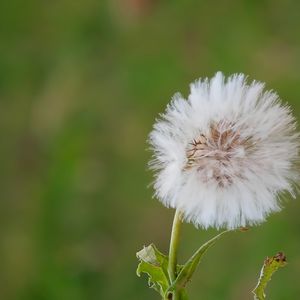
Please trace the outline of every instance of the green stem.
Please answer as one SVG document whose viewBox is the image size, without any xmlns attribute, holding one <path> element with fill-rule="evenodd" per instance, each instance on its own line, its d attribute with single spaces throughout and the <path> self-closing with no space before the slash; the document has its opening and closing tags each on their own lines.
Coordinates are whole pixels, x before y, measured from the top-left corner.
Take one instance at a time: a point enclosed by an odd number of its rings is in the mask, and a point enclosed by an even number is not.
<svg viewBox="0 0 300 300">
<path fill-rule="evenodd" d="M 182 225 L 181 219 L 182 213 L 177 209 L 174 217 L 171 236 L 169 254 L 169 260 L 168 271 L 171 282 L 174 282 L 177 276 L 177 258 L 179 241 L 181 228 L 181 223 Z M 172 300 L 180 300 L 181 297 L 179 292 L 175 291 L 173 295 L 173 296 Z"/>
</svg>

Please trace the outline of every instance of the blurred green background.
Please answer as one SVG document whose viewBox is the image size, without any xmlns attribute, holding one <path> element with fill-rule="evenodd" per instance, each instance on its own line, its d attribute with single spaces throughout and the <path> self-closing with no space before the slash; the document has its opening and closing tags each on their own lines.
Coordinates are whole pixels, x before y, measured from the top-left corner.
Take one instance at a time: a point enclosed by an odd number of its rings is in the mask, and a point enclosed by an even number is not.
<svg viewBox="0 0 300 300">
<path fill-rule="evenodd" d="M 155 242 L 161 250 L 167 252 L 173 211 L 165 208 L 152 197 L 152 189 L 147 187 L 153 178 L 146 166 L 151 154 L 147 150 L 146 139 L 154 121 L 176 91 L 181 91 L 186 97 L 189 83 L 200 77 L 211 76 L 220 69 L 227 74 L 242 72 L 255 79 L 267 82 L 267 87 L 276 90 L 283 99 L 291 104 L 298 118 L 300 111 L 300 2 L 288 0 L 218 1 L 196 1 L 130 0 L 24 1 L 0 1 L 0 129 L 1 135 L 0 160 L 0 227 L 1 233 L 0 256 L 0 299 L 29 300 L 160 299 L 156 293 L 146 287 L 146 277 L 138 278 L 135 273 L 137 263 L 135 253 L 145 244 Z M 286 252 L 289 264 L 273 277 L 268 294 L 272 300 L 299 300 L 300 252 L 300 201 L 291 200 L 281 213 L 271 216 L 266 223 L 245 233 L 235 233 L 223 239 L 206 256 L 190 286 L 191 299 L 218 300 L 222 299 L 241 300 L 252 299 L 250 291 L 254 286 L 264 258 L 281 250 Z M 182 262 L 204 241 L 215 234 L 215 230 L 201 231 L 186 223 L 183 230 L 180 258 Z"/>
</svg>

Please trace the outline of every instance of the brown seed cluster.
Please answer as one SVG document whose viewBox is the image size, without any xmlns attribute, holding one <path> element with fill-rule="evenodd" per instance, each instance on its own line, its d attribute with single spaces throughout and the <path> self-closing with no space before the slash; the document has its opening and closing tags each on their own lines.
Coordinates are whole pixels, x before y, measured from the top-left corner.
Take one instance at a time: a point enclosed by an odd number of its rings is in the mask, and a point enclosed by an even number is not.
<svg viewBox="0 0 300 300">
<path fill-rule="evenodd" d="M 210 130 L 208 134 L 200 134 L 198 138 L 193 140 L 189 145 L 186 151 L 187 159 L 185 170 L 189 170 L 192 168 L 196 168 L 203 176 L 203 181 L 215 180 L 221 188 L 231 184 L 233 176 L 241 176 L 241 174 L 233 174 L 232 164 L 234 159 L 236 163 L 240 158 L 237 154 L 237 150 L 240 149 L 245 150 L 249 144 L 249 139 L 243 139 L 238 130 L 234 128 L 234 124 L 227 122 L 218 122 L 210 126 Z"/>
</svg>

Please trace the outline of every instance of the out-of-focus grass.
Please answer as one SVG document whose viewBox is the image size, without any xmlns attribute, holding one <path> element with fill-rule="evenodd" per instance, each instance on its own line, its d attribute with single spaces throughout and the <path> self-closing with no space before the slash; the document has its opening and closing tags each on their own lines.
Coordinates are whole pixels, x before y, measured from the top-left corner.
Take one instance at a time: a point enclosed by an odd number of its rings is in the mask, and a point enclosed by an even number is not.
<svg viewBox="0 0 300 300">
<path fill-rule="evenodd" d="M 26 300 L 89 299 L 156 299 L 154 292 L 146 288 L 146 279 L 138 279 L 135 274 L 136 263 L 135 252 L 145 244 L 155 242 L 163 251 L 167 251 L 173 212 L 151 199 L 152 190 L 146 188 L 153 178 L 145 168 L 150 155 L 145 141 L 155 118 L 162 111 L 174 92 L 180 91 L 187 96 L 189 82 L 201 76 L 211 76 L 219 69 L 226 73 L 245 72 L 253 78 L 267 82 L 267 87 L 277 90 L 281 97 L 292 105 L 298 117 L 300 110 L 299 98 L 300 92 L 300 20 L 299 15 L 300 1 L 165 1 L 159 0 L 63 1 L 21 1 L 13 0 L 0 2 L 0 129 L 2 140 L 0 151 L 0 181 L 1 187 L 0 216 L 1 244 L 0 252 L 1 276 L 0 299 Z M 282 213 L 271 216 L 266 223 L 245 233 L 235 233 L 220 242 L 207 254 L 191 285 L 191 299 L 252 299 L 250 291 L 254 287 L 262 259 L 282 249 L 287 254 L 289 265 L 272 279 L 268 293 L 271 300 L 296 299 L 300 292 L 297 280 L 300 274 L 299 201 L 290 201 Z M 186 224 L 181 249 L 181 260 L 186 259 L 202 242 L 216 233 L 212 230 L 204 233 Z"/>
</svg>

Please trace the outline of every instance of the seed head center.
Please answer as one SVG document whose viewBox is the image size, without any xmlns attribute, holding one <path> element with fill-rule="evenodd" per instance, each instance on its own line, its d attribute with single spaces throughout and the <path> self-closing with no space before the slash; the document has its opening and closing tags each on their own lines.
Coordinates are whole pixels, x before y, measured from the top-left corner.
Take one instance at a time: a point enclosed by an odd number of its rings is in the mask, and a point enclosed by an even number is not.
<svg viewBox="0 0 300 300">
<path fill-rule="evenodd" d="M 201 134 L 188 145 L 186 152 L 187 162 L 184 170 L 196 169 L 201 176 L 202 180 L 206 182 L 214 180 L 221 188 L 231 184 L 234 176 L 241 176 L 241 175 L 235 165 L 241 161 L 245 155 L 247 140 L 242 138 L 239 131 L 234 126 L 234 124 L 223 121 L 211 125 L 209 132 L 205 134 Z"/>
</svg>

